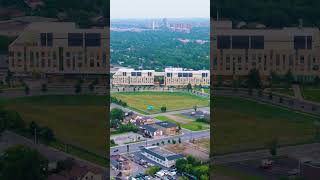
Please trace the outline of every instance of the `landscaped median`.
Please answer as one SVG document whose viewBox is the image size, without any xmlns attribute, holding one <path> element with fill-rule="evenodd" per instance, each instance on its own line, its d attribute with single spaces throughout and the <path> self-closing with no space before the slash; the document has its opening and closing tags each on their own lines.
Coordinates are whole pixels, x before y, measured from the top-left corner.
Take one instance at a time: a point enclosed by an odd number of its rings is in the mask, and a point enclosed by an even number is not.
<svg viewBox="0 0 320 180">
<path fill-rule="evenodd" d="M 177 124 L 178 124 L 182 127 L 181 128 L 187 129 L 193 131 L 199 131 L 206 130 L 210 129 L 210 125 L 202 122 L 197 122 L 194 120 L 190 120 L 192 119 L 185 118 L 185 121 L 182 121 L 184 120 L 180 118 L 182 117 L 176 116 L 178 118 L 179 118 L 179 123 L 178 121 L 173 119 L 172 117 L 175 117 L 174 115 L 171 115 L 170 118 L 166 116 L 156 116 L 155 118 L 161 121 L 166 121 L 171 122 Z"/>
</svg>

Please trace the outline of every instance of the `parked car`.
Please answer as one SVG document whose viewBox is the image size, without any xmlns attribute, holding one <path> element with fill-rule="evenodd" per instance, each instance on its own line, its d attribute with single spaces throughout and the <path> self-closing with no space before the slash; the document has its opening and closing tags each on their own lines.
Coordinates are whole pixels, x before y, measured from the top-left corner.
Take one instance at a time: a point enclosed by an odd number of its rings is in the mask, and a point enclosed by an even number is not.
<svg viewBox="0 0 320 180">
<path fill-rule="evenodd" d="M 260 168 L 264 169 L 268 169 L 272 168 L 273 162 L 272 160 L 267 159 L 263 159 L 261 162 Z"/>
</svg>

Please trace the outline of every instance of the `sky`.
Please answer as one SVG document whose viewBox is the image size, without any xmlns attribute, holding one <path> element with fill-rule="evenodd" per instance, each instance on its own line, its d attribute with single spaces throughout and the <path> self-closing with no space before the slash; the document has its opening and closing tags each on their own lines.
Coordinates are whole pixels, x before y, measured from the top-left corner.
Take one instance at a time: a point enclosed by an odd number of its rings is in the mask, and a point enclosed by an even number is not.
<svg viewBox="0 0 320 180">
<path fill-rule="evenodd" d="M 110 0 L 111 14 L 111 19 L 143 19 L 164 18 L 210 18 L 210 0 Z"/>
</svg>

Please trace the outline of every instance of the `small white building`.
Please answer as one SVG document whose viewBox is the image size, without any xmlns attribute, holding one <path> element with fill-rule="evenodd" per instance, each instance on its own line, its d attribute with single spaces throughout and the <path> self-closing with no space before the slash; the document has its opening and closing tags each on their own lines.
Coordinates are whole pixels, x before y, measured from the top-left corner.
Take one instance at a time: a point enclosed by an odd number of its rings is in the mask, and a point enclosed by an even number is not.
<svg viewBox="0 0 320 180">
<path fill-rule="evenodd" d="M 176 154 L 162 148 L 158 146 L 151 146 L 149 147 L 145 147 L 141 149 L 141 154 L 145 156 L 147 158 L 165 167 L 169 168 L 175 165 L 177 159 L 179 159 L 183 158 L 183 155 L 179 154 Z"/>
</svg>

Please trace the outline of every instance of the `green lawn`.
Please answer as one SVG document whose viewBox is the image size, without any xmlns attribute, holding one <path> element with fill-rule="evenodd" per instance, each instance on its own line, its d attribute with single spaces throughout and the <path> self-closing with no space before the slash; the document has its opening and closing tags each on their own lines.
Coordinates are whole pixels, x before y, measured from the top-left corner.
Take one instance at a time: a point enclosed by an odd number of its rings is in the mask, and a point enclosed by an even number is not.
<svg viewBox="0 0 320 180">
<path fill-rule="evenodd" d="M 180 124 L 182 128 L 187 129 L 193 131 L 198 131 L 205 130 L 210 128 L 210 125 L 209 125 L 205 123 L 192 121 L 193 122 L 189 122 L 185 124 L 180 123 L 176 123 L 178 122 L 166 116 L 156 116 L 155 118 L 161 121 L 166 121 L 178 124 Z"/>
<path fill-rule="evenodd" d="M 28 122 L 34 121 L 41 125 L 51 127 L 59 140 L 68 143 L 75 145 L 96 153 L 102 154 L 106 153 L 107 143 L 106 137 L 107 130 L 106 123 L 108 110 L 105 109 L 106 97 L 96 96 L 91 96 L 50 96 L 28 97 L 9 99 L 1 99 L 1 104 L 5 106 L 8 109 L 16 111 L 20 113 L 25 121 Z"/>
<path fill-rule="evenodd" d="M 320 88 L 303 87 L 301 88 L 302 94 L 302 95 L 306 101 L 307 100 L 316 102 L 320 102 Z"/>
<path fill-rule="evenodd" d="M 214 165 L 212 169 L 213 173 L 214 174 L 221 175 L 227 177 L 234 178 L 238 180 L 265 180 L 264 178 L 252 175 L 250 175 L 241 171 L 236 170 L 228 167 L 227 166 L 219 165 Z M 213 176 L 214 178 L 214 175 Z"/>
<path fill-rule="evenodd" d="M 272 91 L 273 92 L 289 96 L 294 96 L 294 93 L 292 88 L 273 88 Z"/>
<path fill-rule="evenodd" d="M 214 135 L 212 139 L 214 141 L 212 149 L 213 149 L 215 153 L 222 153 L 237 152 L 251 149 L 264 148 L 266 143 L 270 142 L 273 138 L 278 138 L 280 143 L 283 145 L 309 142 L 313 140 L 315 136 L 316 129 L 314 126 L 314 121 L 320 119 L 307 115 L 294 112 L 288 110 L 273 106 L 250 101 L 238 98 L 224 97 L 216 97 L 214 103 L 214 116 L 213 123 L 210 127 L 214 129 Z"/>
<path fill-rule="evenodd" d="M 170 111 L 193 108 L 196 104 L 198 107 L 209 106 L 209 99 L 204 98 L 196 96 L 191 94 L 180 92 L 126 92 L 124 93 L 114 93 L 111 95 L 123 101 L 127 102 L 128 106 L 146 114 L 159 113 L 162 106 L 166 106 L 168 111 Z M 152 110 L 147 110 L 147 105 L 151 105 L 155 108 Z"/>
</svg>

